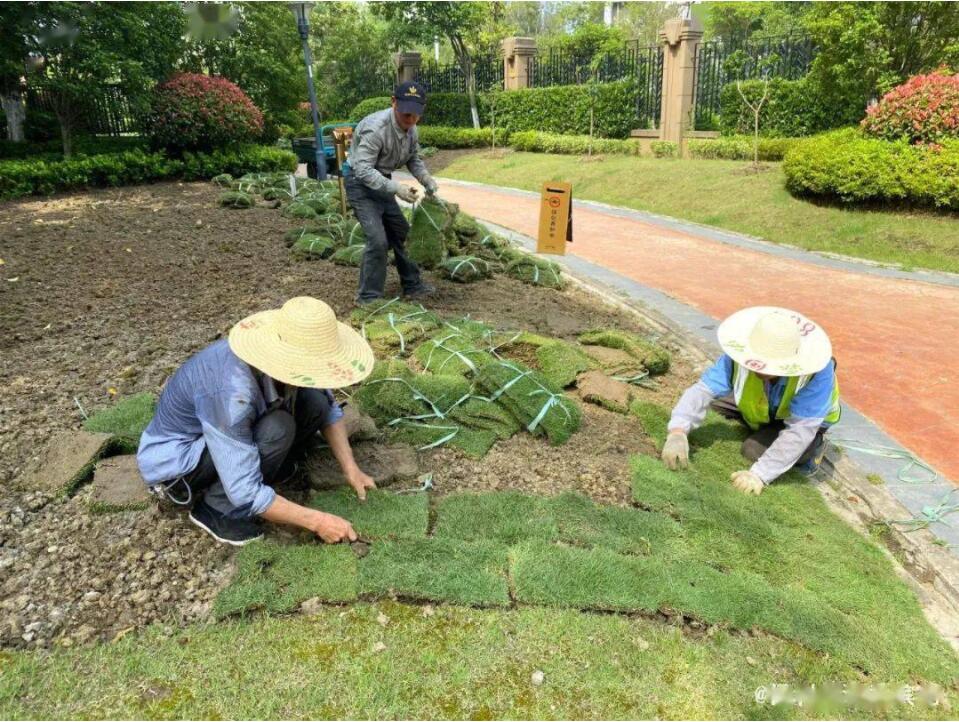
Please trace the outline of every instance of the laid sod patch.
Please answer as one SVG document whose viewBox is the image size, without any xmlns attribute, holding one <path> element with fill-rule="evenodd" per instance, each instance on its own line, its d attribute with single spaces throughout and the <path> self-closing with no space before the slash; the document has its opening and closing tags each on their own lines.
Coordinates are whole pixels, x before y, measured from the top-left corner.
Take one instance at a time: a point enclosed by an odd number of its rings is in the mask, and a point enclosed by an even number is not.
<svg viewBox="0 0 959 722">
<path fill-rule="evenodd" d="M 507 606 L 510 602 L 507 575 L 507 547 L 490 542 L 466 542 L 459 540 L 425 539 L 373 542 L 369 554 L 359 563 L 359 590 L 361 595 L 385 596 L 390 595 L 419 600 L 465 604 L 476 606 Z"/>
<path fill-rule="evenodd" d="M 425 538 L 428 526 L 428 497 L 423 493 L 398 494 L 387 490 L 368 490 L 366 502 L 360 502 L 352 488 L 344 488 L 331 491 L 317 492 L 312 495 L 309 506 L 342 517 L 350 521 L 359 536 L 370 539 L 403 538 Z"/>
<path fill-rule="evenodd" d="M 283 545 L 268 541 L 260 541 L 244 546 L 236 556 L 237 573 L 232 583 L 219 594 L 214 604 L 214 613 L 218 618 L 258 610 L 270 612 L 290 612 L 307 599 L 315 597 L 331 602 L 343 602 L 355 600 L 357 582 L 356 557 L 347 545 L 325 546 L 321 544 Z"/>
<path fill-rule="evenodd" d="M 96 462 L 107 454 L 118 450 L 118 441 L 112 434 L 83 431 L 65 431 L 56 435 L 51 439 L 38 460 L 30 465 L 24 473 L 19 483 L 20 488 L 30 491 L 42 491 L 61 496 L 70 494 L 93 474 Z"/>
<path fill-rule="evenodd" d="M 544 541 L 557 540 L 559 532 L 551 509 L 546 499 L 514 492 L 460 494 L 444 497 L 437 502 L 434 536 L 438 538 L 478 541 L 489 540 L 504 544 L 510 544 L 533 539 Z"/>
<path fill-rule="evenodd" d="M 578 375 L 592 368 L 593 364 L 588 356 L 575 345 L 561 341 L 554 341 L 537 348 L 536 355 L 539 370 L 551 383 L 560 388 L 568 387 L 574 383 Z"/>
<path fill-rule="evenodd" d="M 152 393 L 145 392 L 118 400 L 113 406 L 102 410 L 90 416 L 83 424 L 85 430 L 94 433 L 107 433 L 116 436 L 120 449 L 125 453 L 135 453 L 142 433 L 152 419 L 156 406 L 156 398 Z"/>
<path fill-rule="evenodd" d="M 670 411 L 662 406 L 646 401 L 636 399 L 630 405 L 629 412 L 638 418 L 646 434 L 655 444 L 657 449 L 661 449 L 667 434 Z"/>
<path fill-rule="evenodd" d="M 600 505 L 581 495 L 573 493 L 566 493 L 548 500 L 547 504 L 557 525 L 557 538 L 562 542 L 575 546 L 600 547 L 622 554 L 643 555 L 674 553 L 682 544 L 682 530 L 679 524 L 667 516 L 632 508 Z"/>
<path fill-rule="evenodd" d="M 579 338 L 580 343 L 618 349 L 626 352 L 641 362 L 644 367 L 653 375 L 664 374 L 669 370 L 671 358 L 667 350 L 655 343 L 635 334 L 615 329 L 597 329 L 581 334 Z"/>
</svg>

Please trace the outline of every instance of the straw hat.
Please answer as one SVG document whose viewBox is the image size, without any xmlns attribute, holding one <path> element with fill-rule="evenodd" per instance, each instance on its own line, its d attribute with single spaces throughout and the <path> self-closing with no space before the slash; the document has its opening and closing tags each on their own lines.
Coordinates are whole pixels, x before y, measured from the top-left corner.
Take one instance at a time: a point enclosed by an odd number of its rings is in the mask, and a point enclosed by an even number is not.
<svg viewBox="0 0 959 722">
<path fill-rule="evenodd" d="M 772 376 L 797 376 L 817 373 L 825 367 L 832 357 L 831 343 L 825 331 L 818 325 L 800 313 L 784 308 L 765 306 L 758 306 L 740 310 L 723 321 L 718 330 L 719 343 L 725 352 L 736 362 L 753 371 Z"/>
<path fill-rule="evenodd" d="M 337 321 L 334 312 L 326 303 L 311 297 L 297 297 L 289 300 L 280 308 L 256 313 L 235 324 L 229 334 L 229 346 L 240 359 L 278 381 L 296 386 L 328 389 L 345 387 L 359 382 L 371 373 L 374 361 L 373 351 L 364 338 L 348 325 Z"/>
</svg>

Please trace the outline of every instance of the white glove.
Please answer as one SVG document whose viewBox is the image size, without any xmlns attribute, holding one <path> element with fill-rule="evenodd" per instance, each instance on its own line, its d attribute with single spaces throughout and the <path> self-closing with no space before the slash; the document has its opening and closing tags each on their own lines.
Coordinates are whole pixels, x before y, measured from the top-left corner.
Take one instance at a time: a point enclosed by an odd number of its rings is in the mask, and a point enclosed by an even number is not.
<svg viewBox="0 0 959 722">
<path fill-rule="evenodd" d="M 395 195 L 405 202 L 412 204 L 416 203 L 419 197 L 419 193 L 417 189 L 411 186 L 401 185 Z"/>
<path fill-rule="evenodd" d="M 745 471 L 738 471 L 733 473 L 730 478 L 735 488 L 744 493 L 758 495 L 762 492 L 765 486 L 761 479 L 752 472 L 743 470 Z"/>
<path fill-rule="evenodd" d="M 661 457 L 665 465 L 671 470 L 684 469 L 688 467 L 689 457 L 689 446 L 686 434 L 680 431 L 676 431 L 669 433 L 663 447 Z"/>
</svg>

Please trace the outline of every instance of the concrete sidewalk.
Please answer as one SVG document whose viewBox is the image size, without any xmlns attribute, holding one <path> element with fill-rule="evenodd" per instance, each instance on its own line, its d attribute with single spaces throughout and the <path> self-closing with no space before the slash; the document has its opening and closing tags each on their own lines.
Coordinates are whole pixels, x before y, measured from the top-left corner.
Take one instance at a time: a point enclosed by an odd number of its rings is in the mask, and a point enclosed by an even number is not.
<svg viewBox="0 0 959 722">
<path fill-rule="evenodd" d="M 959 481 L 959 375 L 953 351 L 959 339 L 959 287 L 954 276 L 897 272 L 831 259 L 669 219 L 660 219 L 634 211 L 577 202 L 574 213 L 574 242 L 568 248 L 570 255 L 662 293 L 703 314 L 712 330 L 717 320 L 746 305 L 778 305 L 801 310 L 826 328 L 833 342 L 844 400 L 874 421 L 894 439 L 923 458 L 947 478 Z M 442 197 L 459 204 L 466 213 L 534 238 L 538 227 L 539 196 L 533 193 L 438 178 Z M 854 413 L 841 425 L 849 430 L 860 425 Z"/>
</svg>

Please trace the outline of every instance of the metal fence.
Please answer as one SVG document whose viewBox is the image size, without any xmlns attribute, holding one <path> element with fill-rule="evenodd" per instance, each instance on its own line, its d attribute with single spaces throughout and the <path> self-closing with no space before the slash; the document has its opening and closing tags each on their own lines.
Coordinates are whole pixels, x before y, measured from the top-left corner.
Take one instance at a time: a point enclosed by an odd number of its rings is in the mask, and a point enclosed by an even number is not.
<svg viewBox="0 0 959 722">
<path fill-rule="evenodd" d="M 141 132 L 141 120 L 134 111 L 133 106 L 118 86 L 102 86 L 94 94 L 86 97 L 82 101 L 83 108 L 80 117 L 80 123 L 83 129 L 93 134 L 118 136 L 122 134 Z M 31 88 L 27 94 L 27 107 L 49 112 L 53 112 L 55 107 L 54 97 L 48 88 Z"/>
<path fill-rule="evenodd" d="M 724 86 L 737 80 L 768 78 L 799 79 L 809 72 L 817 50 L 810 37 L 802 35 L 787 35 L 766 38 L 739 44 L 731 44 L 718 40 L 701 43 L 697 46 L 695 60 L 695 129 L 700 130 L 717 130 L 721 109 L 721 93 Z"/>
<path fill-rule="evenodd" d="M 466 92 L 466 86 L 465 77 L 459 63 L 438 64 L 433 61 L 427 61 L 420 68 L 416 79 L 422 83 L 429 92 Z M 477 91 L 486 91 L 496 88 L 502 88 L 504 81 L 504 65 L 502 57 L 495 55 L 480 55 L 472 58 L 475 83 Z"/>
<path fill-rule="evenodd" d="M 632 79 L 637 82 L 636 112 L 639 123 L 649 128 L 658 127 L 662 97 L 663 46 L 640 46 L 636 43 L 629 43 L 621 50 L 607 53 L 598 57 L 551 50 L 543 55 L 531 57 L 528 73 L 528 87 L 544 87 L 581 84 L 592 81 L 603 83 Z"/>
</svg>

